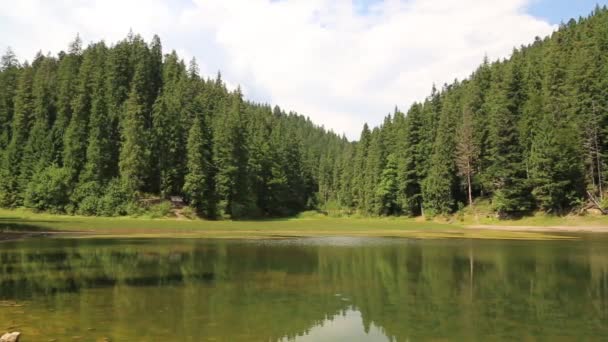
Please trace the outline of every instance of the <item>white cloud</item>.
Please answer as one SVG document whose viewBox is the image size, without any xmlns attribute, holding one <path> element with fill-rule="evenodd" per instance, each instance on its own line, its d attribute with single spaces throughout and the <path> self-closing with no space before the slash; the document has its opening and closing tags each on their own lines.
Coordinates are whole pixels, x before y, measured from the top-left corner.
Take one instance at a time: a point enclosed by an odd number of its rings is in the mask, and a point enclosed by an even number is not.
<svg viewBox="0 0 608 342">
<path fill-rule="evenodd" d="M 111 42 L 123 38 L 130 29 L 149 38 L 155 33 L 160 35 L 166 50 L 176 49 L 187 58 L 196 57 L 203 73 L 211 75 L 221 68 L 226 80 L 232 84 L 241 83 L 247 97 L 254 100 L 275 103 L 309 116 L 316 122 L 352 138 L 357 137 L 364 122 L 376 125 L 397 105 L 405 110 L 413 101 L 421 100 L 428 94 L 433 83 L 438 85 L 468 76 L 487 54 L 492 59 L 507 57 L 514 47 L 533 41 L 533 37 L 549 34 L 555 27 L 544 21 L 525 14 L 525 8 L 531 0 L 504 0 L 499 2 L 483 0 L 388 0 L 373 3 L 364 14 L 349 0 L 191 0 L 170 1 L 156 0 L 64 0 L 60 1 L 22 0 L 0 3 L 0 42 L 13 47 L 20 56 L 31 58 L 37 50 L 58 52 L 79 32 L 85 41 L 105 40 Z"/>
</svg>

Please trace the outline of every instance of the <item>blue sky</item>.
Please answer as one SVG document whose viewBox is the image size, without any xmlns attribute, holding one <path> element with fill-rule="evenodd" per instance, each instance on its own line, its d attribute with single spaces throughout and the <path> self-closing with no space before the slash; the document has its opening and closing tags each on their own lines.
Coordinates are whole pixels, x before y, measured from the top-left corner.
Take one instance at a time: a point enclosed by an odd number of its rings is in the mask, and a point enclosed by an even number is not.
<svg viewBox="0 0 608 342">
<path fill-rule="evenodd" d="M 577 18 L 580 16 L 587 16 L 595 8 L 596 4 L 604 5 L 608 4 L 608 1 L 594 0 L 536 0 L 528 8 L 528 12 L 532 15 L 548 20 L 554 24 L 558 24 L 563 21 L 566 22 L 571 18 Z"/>
<path fill-rule="evenodd" d="M 279 105 L 286 110 L 294 110 L 335 131 L 356 140 L 363 124 L 377 125 L 397 106 L 405 111 L 415 101 L 422 101 L 435 83 L 439 85 L 469 76 L 486 55 L 491 59 L 507 58 L 515 46 L 531 43 L 536 36 L 546 36 L 571 17 L 586 16 L 594 9 L 596 1 L 579 0 L 178 0 L 21 0 L 17 1 L 0 1 L 0 50 L 10 46 L 22 60 L 31 60 L 38 50 L 55 54 L 65 48 L 78 33 L 86 43 L 104 39 L 109 45 L 124 38 L 131 29 L 149 41 L 155 33 L 160 36 L 166 53 L 174 49 L 186 60 L 196 57 L 203 75 L 212 76 L 220 69 L 229 87 L 241 86 L 246 97 L 251 100 Z"/>
</svg>

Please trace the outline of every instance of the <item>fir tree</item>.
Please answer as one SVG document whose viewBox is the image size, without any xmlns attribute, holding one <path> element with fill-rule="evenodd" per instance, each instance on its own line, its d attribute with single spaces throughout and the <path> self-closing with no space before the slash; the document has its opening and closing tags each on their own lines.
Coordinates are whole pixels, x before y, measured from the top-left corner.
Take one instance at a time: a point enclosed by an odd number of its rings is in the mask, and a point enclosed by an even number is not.
<svg viewBox="0 0 608 342">
<path fill-rule="evenodd" d="M 511 65 L 510 69 L 505 70 L 497 69 L 493 76 L 493 81 L 490 93 L 489 109 L 489 135 L 488 164 L 487 175 L 491 182 L 491 189 L 493 193 L 493 207 L 501 217 L 530 210 L 529 194 L 517 126 L 522 101 L 518 95 L 522 88 L 520 71 L 517 65 Z"/>
<path fill-rule="evenodd" d="M 119 168 L 121 180 L 125 189 L 130 196 L 134 196 L 144 189 L 144 182 L 146 178 L 149 161 L 150 152 L 146 134 L 146 118 L 148 117 L 147 94 L 147 73 L 148 73 L 146 60 L 144 59 L 137 64 L 129 96 L 125 103 L 125 109 L 124 118 L 122 121 L 121 133 L 123 142 L 120 152 Z"/>
<path fill-rule="evenodd" d="M 19 180 L 24 149 L 29 137 L 29 132 L 32 124 L 33 108 L 33 92 L 32 94 L 34 72 L 33 68 L 25 63 L 19 78 L 14 100 L 14 115 L 12 125 L 12 129 L 11 140 L 5 152 L 0 178 L 0 204 L 5 207 L 14 207 L 22 204 L 25 189 L 20 188 Z"/>
<path fill-rule="evenodd" d="M 187 145 L 187 173 L 185 177 L 184 191 L 191 206 L 196 209 L 199 214 L 203 216 L 213 218 L 215 214 L 213 203 L 214 199 L 209 192 L 207 188 L 209 182 L 210 170 L 212 166 L 210 164 L 210 151 L 206 149 L 205 142 L 205 136 L 206 128 L 200 112 L 195 118 L 189 131 Z"/>
<path fill-rule="evenodd" d="M 9 144 L 11 139 L 11 134 L 14 109 L 14 99 L 17 87 L 20 66 L 15 54 L 9 47 L 0 60 L 0 151 L 5 150 Z"/>
</svg>

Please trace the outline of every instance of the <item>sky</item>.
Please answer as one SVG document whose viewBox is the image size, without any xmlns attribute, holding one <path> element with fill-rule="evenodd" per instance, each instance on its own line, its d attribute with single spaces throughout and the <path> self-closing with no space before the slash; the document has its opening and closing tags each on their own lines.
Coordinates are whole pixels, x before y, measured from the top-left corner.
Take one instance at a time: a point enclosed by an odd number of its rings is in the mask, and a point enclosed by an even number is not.
<svg viewBox="0 0 608 342">
<path fill-rule="evenodd" d="M 149 41 L 155 33 L 160 35 L 165 53 L 175 49 L 186 61 L 195 57 L 203 75 L 212 76 L 220 70 L 229 87 L 240 85 L 246 98 L 253 101 L 274 104 L 310 117 L 314 122 L 352 139 L 357 139 L 364 122 L 376 127 L 396 106 L 405 112 L 413 102 L 425 100 L 434 84 L 439 85 L 469 76 L 487 55 L 492 60 L 508 57 L 514 47 L 532 42 L 536 36 L 546 36 L 570 18 L 589 15 L 597 2 L 604 6 L 608 1 L 566 0 L 202 0 L 21 0 L 17 1 L 0 1 L 0 49 L 12 48 L 21 60 L 31 60 L 37 51 L 55 54 L 64 49 L 78 33 L 85 43 L 103 40 L 110 44 L 124 38 L 131 29 Z"/>
</svg>

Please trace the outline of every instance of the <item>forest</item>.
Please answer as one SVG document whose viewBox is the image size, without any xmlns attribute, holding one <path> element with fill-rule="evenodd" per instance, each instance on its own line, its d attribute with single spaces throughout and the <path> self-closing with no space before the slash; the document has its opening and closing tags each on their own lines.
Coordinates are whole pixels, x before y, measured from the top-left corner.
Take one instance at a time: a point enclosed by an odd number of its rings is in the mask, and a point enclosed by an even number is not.
<svg viewBox="0 0 608 342">
<path fill-rule="evenodd" d="M 359 141 L 353 142 L 310 121 L 306 116 L 274 106 L 246 101 L 240 89 L 228 90 L 220 74 L 212 78 L 200 75 L 195 59 L 186 64 L 175 52 L 164 54 L 157 35 L 149 43 L 133 33 L 111 46 L 102 41 L 84 47 L 79 37 L 56 56 L 37 54 L 31 63 L 21 62 L 10 49 L 2 56 L 0 67 L 0 207 L 22 207 L 58 213 L 111 216 L 139 214 L 148 207 L 152 199 L 179 195 L 203 218 L 255 218 L 289 216 L 308 209 L 374 216 L 430 216 L 450 214 L 481 199 L 488 200 L 498 217 L 507 218 L 538 211 L 565 214 L 582 206 L 590 194 L 603 202 L 608 174 L 605 155 L 608 149 L 608 9 L 597 7 L 589 17 L 568 21 L 549 37 L 537 38 L 531 44 L 514 49 L 509 59 L 490 62 L 487 58 L 467 79 L 433 88 L 430 95 L 404 112 L 396 108 L 378 128 L 363 127 Z"/>
</svg>

